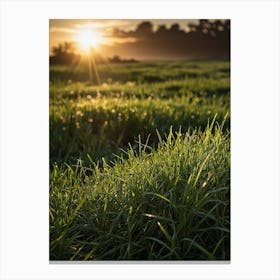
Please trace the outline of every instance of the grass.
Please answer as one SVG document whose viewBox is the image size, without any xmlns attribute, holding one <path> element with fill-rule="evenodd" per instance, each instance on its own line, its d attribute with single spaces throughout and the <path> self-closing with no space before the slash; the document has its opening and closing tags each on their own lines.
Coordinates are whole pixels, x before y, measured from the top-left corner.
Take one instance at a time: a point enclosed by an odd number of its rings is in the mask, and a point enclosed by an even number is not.
<svg viewBox="0 0 280 280">
<path fill-rule="evenodd" d="M 201 61 L 197 62 L 193 61 L 187 62 L 155 62 L 157 63 L 149 62 L 145 63 L 143 62 L 139 63 L 100 65 L 97 67 L 100 74 L 100 78 L 102 83 L 110 81 L 114 83 L 115 82 L 123 83 L 127 81 L 132 81 L 141 83 L 146 82 L 155 82 L 180 79 L 185 78 L 199 78 L 203 77 L 210 78 L 208 77 L 220 78 L 228 76 L 229 68 L 229 63 L 224 61 Z M 87 65 L 81 65 L 78 67 L 58 66 L 50 66 L 50 83 L 57 83 L 66 81 L 70 80 L 74 82 L 87 82 L 89 77 Z"/>
<path fill-rule="evenodd" d="M 213 62 L 140 63 L 121 65 L 112 65 L 113 70 L 100 66 L 101 85 L 86 82 L 86 68 L 74 73 L 69 67 L 50 67 L 50 260 L 230 260 L 230 96 L 229 63 L 218 61 Z"/>
<path fill-rule="evenodd" d="M 96 163 L 91 167 L 83 167 L 80 161 L 74 168 L 68 165 L 56 166 L 51 174 L 50 199 L 50 233 L 51 239 L 50 248 L 52 260 L 200 260 L 222 260 L 229 259 L 229 216 L 230 212 L 229 205 L 230 161 L 229 148 L 229 133 L 222 133 L 222 128 L 218 126 L 209 126 L 204 132 L 196 131 L 189 133 L 174 133 L 171 129 L 165 141 L 159 135 L 159 147 L 155 150 L 139 139 L 137 150 L 130 148 L 127 152 L 127 158 L 120 157 L 110 165 L 104 162 L 102 169 Z"/>
<path fill-rule="evenodd" d="M 229 113 L 230 106 L 229 97 L 229 72 L 225 72 L 229 64 L 220 62 L 215 64 L 211 63 L 200 63 L 187 65 L 186 69 L 179 63 L 151 64 L 148 68 L 147 64 L 126 65 L 126 69 L 122 64 L 113 74 L 121 81 L 126 77 L 126 82 L 115 82 L 111 79 L 110 83 L 104 83 L 98 86 L 87 82 L 75 82 L 62 79 L 50 85 L 50 145 L 51 163 L 74 162 L 79 158 L 86 160 L 89 153 L 95 161 L 103 157 L 109 162 L 112 158 L 112 153 L 119 153 L 119 148 L 126 148 L 129 142 L 134 143 L 139 134 L 144 139 L 150 135 L 150 145 L 157 142 L 156 128 L 161 134 L 167 133 L 171 125 L 176 131 L 180 127 L 185 131 L 189 128 L 205 128 L 209 119 L 213 118 L 218 113 L 217 121 L 221 122 L 224 116 Z M 159 77 L 164 77 L 168 80 L 153 82 L 144 82 L 130 81 L 130 72 L 143 73 L 153 73 L 157 70 Z M 185 77 L 189 71 L 197 71 L 202 76 L 196 77 Z M 100 77 L 109 76 L 106 71 L 100 73 Z M 213 73 L 209 76 L 205 77 L 205 73 Z M 144 79 L 139 73 L 138 79 Z M 229 128 L 229 119 L 226 124 Z"/>
</svg>

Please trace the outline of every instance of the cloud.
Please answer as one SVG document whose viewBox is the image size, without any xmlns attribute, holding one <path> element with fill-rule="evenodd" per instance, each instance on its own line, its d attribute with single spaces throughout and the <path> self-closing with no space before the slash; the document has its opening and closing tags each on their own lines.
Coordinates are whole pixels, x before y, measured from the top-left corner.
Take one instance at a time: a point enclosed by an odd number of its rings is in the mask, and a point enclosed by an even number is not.
<svg viewBox="0 0 280 280">
<path fill-rule="evenodd" d="M 55 33 L 55 32 L 58 33 L 74 33 L 75 31 L 75 30 L 71 28 L 61 27 L 50 27 L 50 32 Z"/>
</svg>

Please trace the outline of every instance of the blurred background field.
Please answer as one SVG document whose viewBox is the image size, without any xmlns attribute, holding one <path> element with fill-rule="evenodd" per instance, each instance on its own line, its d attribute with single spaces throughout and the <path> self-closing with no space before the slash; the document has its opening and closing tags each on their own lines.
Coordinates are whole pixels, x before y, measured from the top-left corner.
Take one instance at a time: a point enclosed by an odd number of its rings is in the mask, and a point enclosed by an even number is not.
<svg viewBox="0 0 280 280">
<path fill-rule="evenodd" d="M 218 61 L 208 62 L 166 62 L 123 64 L 116 64 L 109 67 L 105 65 L 99 66 L 99 73 L 101 80 L 99 85 L 93 84 L 87 81 L 88 77 L 87 68 L 77 74 L 71 72 L 69 67 L 54 66 L 50 67 L 50 162 L 75 162 L 78 157 L 86 162 L 88 153 L 95 162 L 103 157 L 107 160 L 111 160 L 114 153 L 119 153 L 121 148 L 127 147 L 129 142 L 133 145 L 140 135 L 145 141 L 149 135 L 149 145 L 156 145 L 157 140 L 156 129 L 163 135 L 168 132 L 171 125 L 177 131 L 180 127 L 184 132 L 191 128 L 199 128 L 204 129 L 217 113 L 217 121 L 221 122 L 226 114 L 229 115 L 230 107 L 230 71 L 228 62 Z M 229 127 L 229 117 L 225 127 Z M 76 81 L 83 77 L 85 81 Z"/>
</svg>

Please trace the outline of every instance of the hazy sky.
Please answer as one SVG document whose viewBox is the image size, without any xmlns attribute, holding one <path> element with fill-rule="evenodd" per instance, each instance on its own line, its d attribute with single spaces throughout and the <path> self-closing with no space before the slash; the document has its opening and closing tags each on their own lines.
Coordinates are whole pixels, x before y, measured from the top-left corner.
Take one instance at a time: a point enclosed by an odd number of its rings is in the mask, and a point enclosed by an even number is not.
<svg viewBox="0 0 280 280">
<path fill-rule="evenodd" d="M 98 20 L 84 19 L 51 19 L 49 23 L 50 27 L 50 52 L 52 47 L 57 45 L 62 42 L 67 41 L 78 41 L 79 35 L 84 30 L 89 28 L 97 31 L 102 36 L 102 40 L 101 44 L 106 45 L 111 45 L 114 43 L 114 39 L 111 35 L 114 28 L 118 28 L 125 31 L 135 30 L 138 24 L 144 21 L 149 21 L 153 24 L 155 31 L 159 25 L 165 25 L 168 27 L 177 22 L 180 26 L 180 29 L 187 31 L 188 29 L 187 24 L 191 22 L 197 22 L 197 20 L 185 20 L 171 19 L 155 20 L 147 19 L 123 20 L 115 19 Z M 119 39 L 117 43 L 122 43 Z"/>
</svg>

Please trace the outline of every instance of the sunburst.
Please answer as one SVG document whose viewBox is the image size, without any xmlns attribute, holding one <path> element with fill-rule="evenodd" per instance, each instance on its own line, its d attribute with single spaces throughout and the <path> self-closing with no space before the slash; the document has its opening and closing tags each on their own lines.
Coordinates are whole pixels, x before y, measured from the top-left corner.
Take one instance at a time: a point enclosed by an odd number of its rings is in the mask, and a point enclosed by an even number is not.
<svg viewBox="0 0 280 280">
<path fill-rule="evenodd" d="M 96 30 L 92 29 L 82 29 L 77 35 L 77 39 L 79 47 L 83 52 L 88 52 L 92 49 L 97 49 L 102 42 L 102 37 L 100 33 Z"/>
</svg>

